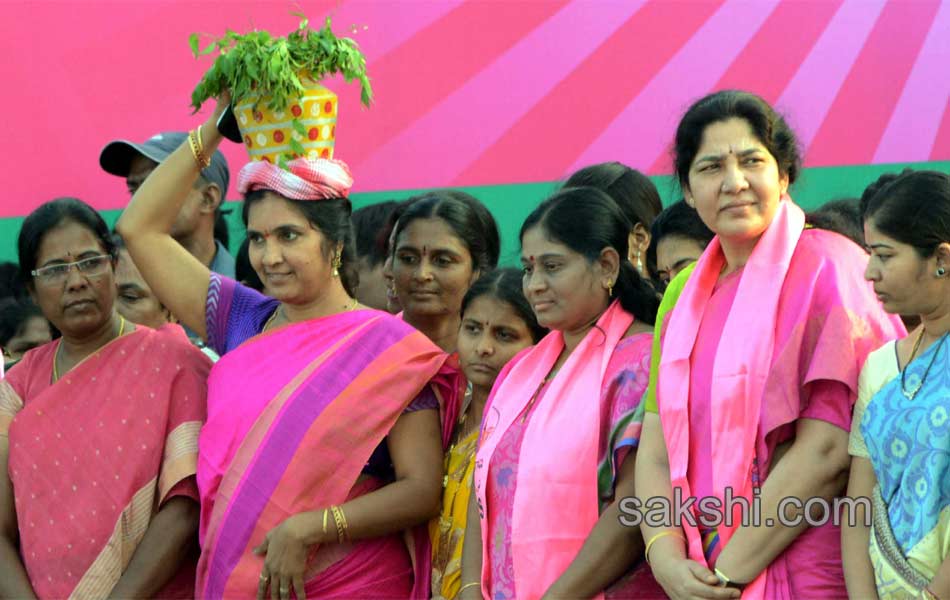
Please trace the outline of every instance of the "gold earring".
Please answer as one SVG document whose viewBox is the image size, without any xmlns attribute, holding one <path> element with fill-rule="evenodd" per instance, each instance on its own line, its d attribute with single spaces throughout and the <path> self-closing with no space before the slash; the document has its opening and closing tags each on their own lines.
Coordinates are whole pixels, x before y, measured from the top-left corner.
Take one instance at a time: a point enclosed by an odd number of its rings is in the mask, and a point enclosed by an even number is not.
<svg viewBox="0 0 950 600">
<path fill-rule="evenodd" d="M 339 278 L 340 275 L 339 270 L 342 264 L 342 259 L 340 254 L 334 254 L 332 262 L 332 276 L 335 278 Z"/>
<path fill-rule="evenodd" d="M 614 282 L 612 281 L 608 281 L 607 284 L 608 298 L 612 297 L 612 293 Z"/>
<path fill-rule="evenodd" d="M 638 250 L 636 257 L 636 268 L 638 272 L 638 273 L 642 274 L 644 269 L 643 264 L 641 257 L 640 251 Z"/>
</svg>

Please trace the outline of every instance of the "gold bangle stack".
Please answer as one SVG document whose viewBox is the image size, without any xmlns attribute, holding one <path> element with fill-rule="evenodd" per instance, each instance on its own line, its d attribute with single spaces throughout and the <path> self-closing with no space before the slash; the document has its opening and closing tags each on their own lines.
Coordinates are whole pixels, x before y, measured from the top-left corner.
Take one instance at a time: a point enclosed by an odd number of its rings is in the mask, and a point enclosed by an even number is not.
<svg viewBox="0 0 950 600">
<path fill-rule="evenodd" d="M 341 544 L 348 541 L 347 530 L 347 522 L 344 514 L 342 510 L 339 506 L 332 506 L 330 510 L 333 516 L 337 531 L 338 541 Z"/>
<path fill-rule="evenodd" d="M 200 170 L 207 168 L 210 164 L 210 159 L 205 156 L 201 138 L 201 125 L 199 125 L 197 129 L 189 132 L 188 138 L 190 147 L 194 158 Z"/>
</svg>

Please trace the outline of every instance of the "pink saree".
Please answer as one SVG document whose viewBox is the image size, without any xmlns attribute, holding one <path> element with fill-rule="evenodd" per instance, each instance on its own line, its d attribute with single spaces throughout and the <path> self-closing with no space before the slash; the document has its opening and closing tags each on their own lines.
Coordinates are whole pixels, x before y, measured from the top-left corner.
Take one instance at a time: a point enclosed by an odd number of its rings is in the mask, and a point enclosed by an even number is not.
<svg viewBox="0 0 950 600">
<path fill-rule="evenodd" d="M 52 362 L 59 340 L 35 349 L 0 382 L 0 436 L 9 436 L 8 471 L 14 490 L 23 561 L 37 595 L 49 598 L 100 598 L 108 596 L 125 569 L 156 512 L 169 499 L 182 494 L 197 500 L 195 481 L 198 434 L 205 415 L 206 378 L 211 362 L 190 344 L 178 325 L 155 330 L 139 326 L 136 330 L 105 345 L 51 385 Z M 157 597 L 189 598 L 193 592 L 195 562 L 193 557 Z"/>
<path fill-rule="evenodd" d="M 198 569 L 197 596 L 203 598 L 254 597 L 264 559 L 251 553 L 267 532 L 291 515 L 335 505 L 378 488 L 383 482 L 371 479 L 356 483 L 366 463 L 408 405 L 428 387 L 433 388 L 447 418 L 454 418 L 458 400 L 457 373 L 447 362 L 447 356 L 421 334 L 403 322 L 379 311 L 359 310 L 294 324 L 252 338 L 224 355 L 215 366 L 209 380 L 209 419 L 201 434 L 198 482 L 202 500 L 201 555 Z M 407 537 L 411 555 L 400 535 L 312 549 L 305 584 L 308 598 L 423 597 L 428 594 L 429 574 L 420 577 L 417 558 L 428 558 L 427 533 L 423 526 Z"/>
<path fill-rule="evenodd" d="M 804 229 L 804 213 L 785 197 L 773 222 L 761 238 L 739 277 L 734 299 L 724 315 L 711 315 L 710 301 L 725 261 L 716 237 L 697 264 L 670 317 L 661 360 L 658 395 L 659 412 L 668 450 L 673 488 L 681 488 L 683 499 L 710 492 L 724 502 L 724 491 L 731 487 L 735 497 L 751 498 L 760 480 L 766 479 L 780 432 L 788 433 L 788 426 L 807 413 L 809 402 L 815 402 L 819 390 L 834 390 L 837 383 L 848 391 L 847 406 L 836 407 L 838 413 L 849 413 L 856 396 L 858 374 L 868 353 L 904 330 L 898 318 L 884 314 L 862 274 L 866 256 L 856 245 L 835 233 Z M 840 569 L 840 552 L 835 553 L 836 534 L 829 528 L 819 528 L 802 535 L 815 537 L 812 543 L 781 554 L 743 593 L 744 598 L 795 598 L 794 579 L 802 576 L 800 559 L 808 559 L 808 569 Z M 708 381 L 708 390 L 691 392 L 693 362 L 710 351 L 696 343 L 706 319 L 724 319 L 721 329 L 722 352 L 712 351 L 713 365 L 702 379 Z M 691 415 L 704 414 L 710 425 L 708 473 L 691 472 L 690 436 L 702 438 L 703 432 L 690 430 Z M 700 530 L 684 523 L 690 558 L 706 565 Z M 725 548 L 741 521 L 737 513 L 734 527 L 718 527 L 719 546 Z M 689 403 L 705 399 L 706 405 L 694 407 Z M 827 417 L 828 421 L 848 423 L 845 419 Z M 836 410 L 830 406 L 823 413 L 829 415 Z"/>
<path fill-rule="evenodd" d="M 478 502 L 483 540 L 482 590 L 491 598 L 515 587 L 517 598 L 539 598 L 571 564 L 600 516 L 599 471 L 607 470 L 606 479 L 610 481 L 614 450 L 624 454 L 630 446 L 614 444 L 615 438 L 638 437 L 640 424 L 624 418 L 607 441 L 603 425 L 611 417 L 599 397 L 612 356 L 634 319 L 615 302 L 576 348 L 555 378 L 542 389 L 542 384 L 564 347 L 562 333 L 552 332 L 534 347 L 521 353 L 503 369 L 487 403 L 475 468 L 474 489 Z M 496 520 L 489 467 L 498 456 L 517 464 L 517 477 L 509 523 Z M 510 554 L 512 581 L 508 581 L 505 574 L 492 572 L 493 557 L 488 554 L 493 545 L 504 544 Z M 640 353 L 643 357 L 641 386 L 645 387 L 650 336 L 644 336 Z M 511 428 L 519 428 L 520 443 L 515 451 L 504 440 Z M 519 417 L 530 409 L 529 421 Z M 537 394 L 533 408 L 528 405 Z M 599 468 L 606 460 L 609 464 L 603 469 Z M 550 451 L 554 443 L 558 452 Z"/>
</svg>

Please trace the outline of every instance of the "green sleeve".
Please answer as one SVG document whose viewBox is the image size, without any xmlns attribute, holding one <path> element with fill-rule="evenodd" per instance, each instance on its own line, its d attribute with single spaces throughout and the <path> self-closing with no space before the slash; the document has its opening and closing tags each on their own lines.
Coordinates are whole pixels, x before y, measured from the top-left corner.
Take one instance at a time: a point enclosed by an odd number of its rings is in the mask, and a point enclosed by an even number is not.
<svg viewBox="0 0 950 600">
<path fill-rule="evenodd" d="M 654 333 L 648 387 L 644 399 L 645 411 L 658 414 L 658 407 L 656 390 L 661 354 L 662 335 L 664 331 L 664 322 L 668 314 L 674 307 L 690 275 L 695 267 L 694 262 L 681 271 L 670 283 L 665 292 L 658 310 Z"/>
</svg>

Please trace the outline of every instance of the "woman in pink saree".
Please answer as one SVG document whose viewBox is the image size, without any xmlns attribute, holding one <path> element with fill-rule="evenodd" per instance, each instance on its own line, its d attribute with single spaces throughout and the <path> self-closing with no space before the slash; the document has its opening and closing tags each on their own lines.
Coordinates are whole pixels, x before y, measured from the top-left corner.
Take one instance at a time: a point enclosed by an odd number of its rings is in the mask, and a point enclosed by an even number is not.
<svg viewBox="0 0 950 600">
<path fill-rule="evenodd" d="M 75 199 L 61 199 L 42 205 L 23 222 L 19 243 L 21 269 L 31 275 L 28 285 L 44 314 L 64 336 L 31 351 L 0 383 L 0 520 L 0 596 L 21 598 L 192 597 L 197 554 L 198 492 L 195 480 L 199 431 L 205 416 L 206 379 L 211 362 L 187 340 L 183 330 L 174 324 L 155 330 L 128 322 L 115 312 L 115 248 L 105 223 L 92 208 Z"/>
<path fill-rule="evenodd" d="M 187 143 L 166 159 L 139 189 L 118 226 L 139 269 L 160 300 L 222 356 L 209 377 L 209 418 L 200 438 L 198 480 L 201 496 L 200 557 L 196 593 L 198 597 L 348 598 L 427 597 L 429 585 L 427 532 L 422 525 L 439 512 L 443 442 L 439 415 L 454 423 L 458 394 L 445 364 L 447 356 L 421 333 L 393 315 L 361 307 L 353 298 L 352 232 L 348 194 L 353 179 L 341 161 L 294 159 L 285 170 L 265 162 L 248 163 L 239 174 L 251 262 L 264 284 L 267 296 L 207 270 L 167 235 L 186 193 L 198 176 L 200 165 Z M 211 152 L 221 140 L 213 117 L 198 130 L 204 150 Z"/>
<path fill-rule="evenodd" d="M 900 321 L 885 314 L 862 276 L 867 254 L 849 240 L 831 232 L 805 228 L 804 214 L 786 194 L 800 170 L 795 138 L 783 119 L 763 100 L 745 92 L 724 91 L 700 99 L 685 114 L 675 136 L 676 171 L 688 202 L 716 235 L 696 265 L 667 321 L 654 406 L 647 406 L 636 476 L 639 497 L 672 499 L 706 501 L 702 510 L 695 503 L 680 523 L 667 518 L 661 527 L 643 525 L 648 560 L 666 593 L 673 598 L 729 598 L 787 598 L 845 598 L 838 529 L 827 515 L 812 512 L 812 518 L 830 520 L 812 528 L 795 509 L 779 514 L 782 498 L 823 499 L 829 503 L 844 491 L 848 467 L 848 432 L 860 368 L 870 351 L 903 331 Z M 728 496 L 760 503 L 759 519 L 743 525 L 740 504 L 724 510 Z"/>
<path fill-rule="evenodd" d="M 553 330 L 535 346 L 516 355 L 498 375 L 486 404 L 475 463 L 473 492 L 463 545 L 461 598 L 586 598 L 597 597 L 652 598 L 659 592 L 642 560 L 643 545 L 638 530 L 619 520 L 622 498 L 634 496 L 633 476 L 642 415 L 641 399 L 647 384 L 652 326 L 659 300 L 652 286 L 640 277 L 628 258 L 629 223 L 609 196 L 596 188 L 570 188 L 560 191 L 530 214 L 521 229 L 524 292 L 540 324 Z"/>
</svg>

